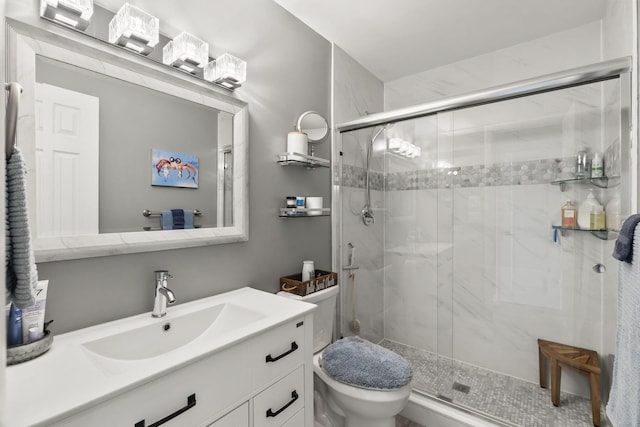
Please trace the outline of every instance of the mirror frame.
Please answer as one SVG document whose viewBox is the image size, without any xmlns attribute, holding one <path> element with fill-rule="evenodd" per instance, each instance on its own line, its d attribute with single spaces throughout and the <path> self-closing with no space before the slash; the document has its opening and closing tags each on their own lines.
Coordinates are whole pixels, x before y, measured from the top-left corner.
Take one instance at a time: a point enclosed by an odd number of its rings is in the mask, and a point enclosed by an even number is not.
<svg viewBox="0 0 640 427">
<path fill-rule="evenodd" d="M 146 231 L 43 238 L 32 238 L 36 262 L 46 262 L 203 246 L 248 241 L 249 210 L 248 183 L 248 104 L 205 82 L 196 81 L 180 71 L 169 69 L 130 52 L 80 33 L 66 29 L 42 20 L 29 23 L 7 18 L 7 81 L 19 81 L 24 88 L 19 111 L 17 133 L 17 144 L 23 153 L 27 164 L 27 185 L 29 189 L 27 199 L 29 220 L 32 236 L 37 236 L 36 224 L 35 175 L 35 108 L 34 93 L 36 56 L 38 55 L 67 63 L 204 105 L 233 115 L 233 198 L 234 202 L 233 223 L 231 227 L 162 231 Z"/>
<path fill-rule="evenodd" d="M 319 113 L 315 111 L 306 111 L 300 115 L 296 124 L 296 131 L 306 133 L 308 138 L 308 142 L 312 144 L 322 143 L 327 137 L 329 133 L 329 127 L 327 119 Z M 324 121 L 325 132 L 322 137 L 313 139 L 309 135 L 304 129 L 303 124 L 304 119 L 308 117 L 315 115 L 319 117 Z"/>
</svg>

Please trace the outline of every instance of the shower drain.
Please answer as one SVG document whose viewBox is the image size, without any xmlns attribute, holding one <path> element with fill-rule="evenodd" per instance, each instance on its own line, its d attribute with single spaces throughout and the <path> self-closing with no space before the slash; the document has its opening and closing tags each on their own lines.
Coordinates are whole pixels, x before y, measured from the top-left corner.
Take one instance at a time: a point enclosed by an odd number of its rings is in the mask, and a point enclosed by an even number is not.
<svg viewBox="0 0 640 427">
<path fill-rule="evenodd" d="M 452 389 L 459 391 L 463 393 L 468 394 L 470 390 L 470 386 L 465 385 L 457 382 L 454 382 L 452 386 Z"/>
</svg>

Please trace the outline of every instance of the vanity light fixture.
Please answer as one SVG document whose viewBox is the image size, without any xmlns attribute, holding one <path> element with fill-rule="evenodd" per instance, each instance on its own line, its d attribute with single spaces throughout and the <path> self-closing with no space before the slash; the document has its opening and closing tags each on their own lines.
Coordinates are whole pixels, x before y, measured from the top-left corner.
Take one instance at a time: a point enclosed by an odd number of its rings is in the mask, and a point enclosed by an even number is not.
<svg viewBox="0 0 640 427">
<path fill-rule="evenodd" d="M 241 86 L 242 83 L 246 81 L 246 62 L 243 60 L 227 53 L 226 53 L 207 64 L 204 70 L 204 78 L 208 81 L 217 83 L 229 89 L 234 89 Z"/>
<path fill-rule="evenodd" d="M 413 158 L 420 157 L 421 153 L 421 148 L 415 145 L 400 138 L 394 137 L 396 138 L 390 138 L 388 142 L 388 147 L 389 151 L 400 156 L 408 158 Z"/>
<path fill-rule="evenodd" d="M 40 0 L 40 16 L 72 27 L 82 31 L 86 30 L 90 22 L 90 19 L 93 14 L 93 0 Z"/>
<path fill-rule="evenodd" d="M 109 25 L 109 42 L 115 44 L 125 47 L 143 55 L 147 55 L 152 52 L 159 40 L 159 19 L 126 2 L 113 17 Z"/>
<path fill-rule="evenodd" d="M 209 59 L 209 44 L 186 32 L 182 32 L 167 44 L 163 49 L 163 63 L 179 68 L 192 74 L 195 74 L 198 68 L 203 68 L 207 63 Z"/>
</svg>

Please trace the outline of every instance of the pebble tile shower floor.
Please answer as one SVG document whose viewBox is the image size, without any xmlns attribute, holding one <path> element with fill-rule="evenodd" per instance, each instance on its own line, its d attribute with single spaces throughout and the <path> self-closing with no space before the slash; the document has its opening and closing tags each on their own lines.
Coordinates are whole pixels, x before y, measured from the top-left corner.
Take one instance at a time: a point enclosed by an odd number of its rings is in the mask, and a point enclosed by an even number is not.
<svg viewBox="0 0 640 427">
<path fill-rule="evenodd" d="M 590 399 L 566 393 L 561 393 L 560 407 L 553 407 L 550 397 L 550 390 L 542 388 L 536 384 L 460 362 L 446 361 L 446 372 L 455 372 L 454 381 L 461 385 L 469 386 L 468 393 L 456 390 L 464 387 L 448 387 L 448 393 L 442 393 L 458 404 L 481 412 L 504 421 L 509 425 L 528 427 L 593 427 Z M 436 354 L 387 340 L 383 340 L 380 345 L 392 350 L 406 358 L 412 366 L 414 375 L 414 388 L 428 392 L 435 390 L 444 390 L 444 383 L 451 380 L 438 375 Z M 603 417 L 601 427 L 609 427 Z"/>
</svg>

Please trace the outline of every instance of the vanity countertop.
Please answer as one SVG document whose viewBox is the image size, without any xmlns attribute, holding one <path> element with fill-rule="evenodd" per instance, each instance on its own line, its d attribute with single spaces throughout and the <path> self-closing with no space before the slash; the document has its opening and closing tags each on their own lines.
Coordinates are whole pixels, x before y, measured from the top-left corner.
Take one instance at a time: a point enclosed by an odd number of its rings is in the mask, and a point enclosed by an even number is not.
<svg viewBox="0 0 640 427">
<path fill-rule="evenodd" d="M 39 358 L 20 364 L 8 367 L 6 371 L 7 391 L 7 425 L 14 426 L 46 425 L 98 404 L 134 388 L 256 335 L 267 329 L 308 313 L 315 309 L 315 305 L 306 303 L 246 287 L 240 289 L 168 308 L 166 317 L 153 318 L 147 313 L 94 326 L 56 336 L 50 350 Z M 214 333 L 203 332 L 192 340 L 174 349 L 152 357 L 119 360 L 94 354 L 85 344 L 125 332 L 156 325 L 160 328 L 169 321 L 222 304 L 251 311 L 256 318 L 239 326 L 227 325 Z"/>
</svg>

